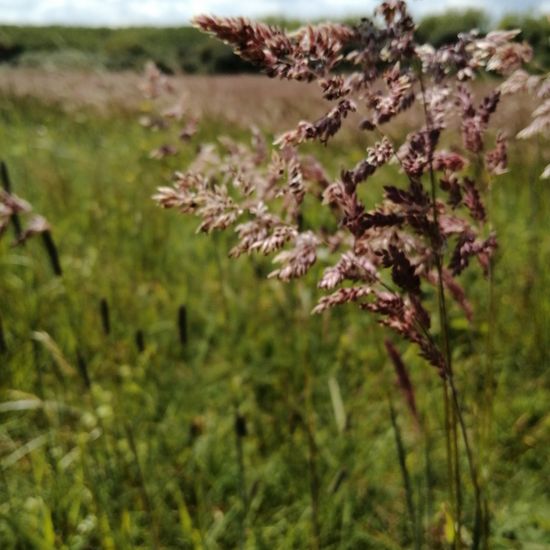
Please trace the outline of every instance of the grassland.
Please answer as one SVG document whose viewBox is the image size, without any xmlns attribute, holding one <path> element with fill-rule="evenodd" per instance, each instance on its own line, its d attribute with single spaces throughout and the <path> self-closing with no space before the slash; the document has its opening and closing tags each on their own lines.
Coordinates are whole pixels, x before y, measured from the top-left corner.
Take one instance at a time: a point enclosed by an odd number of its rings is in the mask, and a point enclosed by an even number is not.
<svg viewBox="0 0 550 550">
<path fill-rule="evenodd" d="M 5 238 L 0 245 L 0 310 L 8 351 L 0 357 L 0 547 L 52 549 L 124 548 L 306 548 L 315 545 L 312 501 L 322 548 L 400 549 L 411 546 L 404 494 L 388 406 L 389 397 L 396 408 L 415 497 L 430 535 L 429 549 L 444 546 L 445 536 L 445 503 L 444 466 L 437 376 L 408 349 L 401 348 L 414 380 L 421 411 L 431 426 L 427 456 L 403 404 L 383 348 L 384 333 L 366 315 L 347 308 L 322 318 L 309 316 L 316 297 L 315 276 L 293 285 L 263 280 L 270 267 L 265 259 L 228 260 L 228 237 L 196 236 L 194 220 L 159 210 L 150 199 L 155 188 L 192 157 L 198 143 L 225 133 L 243 139 L 255 112 L 262 126 L 291 124 L 317 106 L 307 91 L 298 107 L 284 106 L 292 91 L 251 79 L 188 81 L 188 105 L 203 116 L 199 132 L 179 157 L 153 161 L 148 155 L 163 139 L 137 124 L 138 113 L 149 107 L 134 94 L 135 77 L 127 75 L 112 83 L 120 99 L 82 100 L 96 77 L 81 75 L 66 96 L 71 75 L 56 75 L 59 92 L 47 94 L 53 76 L 37 73 L 25 89 L 21 73 L 3 73 L 0 101 L 0 151 L 10 170 L 14 188 L 50 220 L 61 255 L 63 277 L 54 276 L 39 239 L 14 249 Z M 478 451 L 493 516 L 494 549 L 542 549 L 550 546 L 549 442 L 550 252 L 550 187 L 539 179 L 546 143 L 514 143 L 510 171 L 494 185 L 491 214 L 500 242 L 494 285 L 495 321 L 489 325 L 487 282 L 478 274 L 466 282 L 478 310 L 471 326 L 454 312 L 452 330 L 459 387 L 467 398 L 466 417 Z M 483 376 L 488 337 L 492 340 L 496 378 L 494 421 L 488 445 L 475 421 L 483 404 Z M 366 142 L 352 133 L 325 151 L 326 164 L 333 173 L 360 158 Z M 514 132 L 525 122 L 527 107 L 521 102 L 508 106 L 499 120 Z M 110 330 L 107 334 L 101 314 L 101 300 L 109 304 Z M 178 319 L 179 306 L 186 305 L 186 336 Z M 372 186 L 380 186 L 396 174 L 384 172 Z M 425 494 L 426 478 L 433 493 Z M 261 85 L 261 95 L 249 92 Z"/>
</svg>

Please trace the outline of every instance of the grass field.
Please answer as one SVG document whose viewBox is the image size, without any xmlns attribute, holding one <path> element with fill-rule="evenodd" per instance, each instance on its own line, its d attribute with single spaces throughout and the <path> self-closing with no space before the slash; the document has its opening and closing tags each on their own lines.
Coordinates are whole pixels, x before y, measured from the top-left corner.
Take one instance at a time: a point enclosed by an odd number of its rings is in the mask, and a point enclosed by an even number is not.
<svg viewBox="0 0 550 550">
<path fill-rule="evenodd" d="M 229 89 L 200 78 L 189 91 L 190 105 L 203 116 L 199 131 L 180 156 L 154 161 L 148 155 L 163 139 L 138 125 L 139 111 L 149 107 L 136 97 L 132 75 L 121 76 L 116 101 L 80 101 L 77 93 L 96 78 L 79 75 L 80 89 L 64 74 L 56 78 L 61 95 L 47 94 L 53 77 L 36 73 L 25 89 L 22 73 L 4 73 L 0 104 L 0 151 L 9 168 L 14 189 L 50 221 L 60 253 L 64 276 L 54 276 L 39 238 L 22 248 L 11 248 L 7 237 L 0 242 L 0 313 L 8 351 L 0 357 L 0 545 L 1 549 L 268 548 L 401 549 L 411 545 L 402 480 L 387 400 L 396 408 L 416 501 L 430 537 L 427 548 L 446 547 L 445 505 L 445 472 L 437 376 L 409 349 L 401 348 L 412 373 L 420 409 L 431 429 L 426 435 L 416 432 L 395 383 L 383 344 L 385 334 L 367 315 L 345 307 L 321 318 L 309 315 L 317 296 L 315 273 L 295 285 L 265 280 L 270 260 L 251 258 L 228 260 L 229 237 L 195 235 L 196 221 L 156 208 L 150 195 L 193 156 L 198 143 L 225 134 L 244 139 L 249 123 L 258 109 L 261 127 L 294 123 L 317 106 L 307 93 L 297 108 L 284 104 L 292 93 L 266 80 L 253 103 L 243 100 L 257 82 L 255 78 L 224 80 Z M 542 549 L 550 547 L 549 461 L 550 233 L 550 186 L 539 178 L 548 144 L 513 142 L 510 171 L 494 185 L 491 214 L 500 242 L 494 278 L 495 322 L 489 324 L 487 283 L 478 272 L 467 282 L 477 313 L 471 326 L 455 311 L 452 327 L 458 381 L 491 505 L 494 549 Z M 494 343 L 495 413 L 490 438 L 483 438 L 476 420 L 483 405 L 483 377 L 488 338 Z M 331 173 L 360 159 L 366 143 L 350 134 L 326 150 L 326 163 Z M 508 105 L 499 120 L 516 132 L 526 120 L 524 104 Z M 381 187 L 392 174 L 384 171 L 375 183 Z M 109 332 L 105 324 L 105 304 L 109 304 Z M 471 494 L 465 494 L 465 510 L 471 508 Z"/>
</svg>

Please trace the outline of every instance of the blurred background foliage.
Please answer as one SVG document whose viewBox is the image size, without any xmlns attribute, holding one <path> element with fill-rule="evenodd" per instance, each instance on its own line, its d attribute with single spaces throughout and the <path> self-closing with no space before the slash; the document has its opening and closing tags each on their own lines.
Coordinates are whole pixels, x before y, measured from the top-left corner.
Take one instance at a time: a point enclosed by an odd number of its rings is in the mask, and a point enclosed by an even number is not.
<svg viewBox="0 0 550 550">
<path fill-rule="evenodd" d="M 45 27 L 19 26 L 0 26 L 0 62 L 20 66 L 32 67 L 122 70 L 141 70 L 145 62 L 150 59 L 154 60 L 161 69 L 168 73 L 207 74 L 230 74 L 255 71 L 253 67 L 236 57 L 228 47 L 213 40 L 192 27 L 166 28 L 138 27 L 128 28 L 88 28 L 53 26 Z M 441 14 L 428 16 L 419 21 L 418 32 L 420 40 L 437 46 L 451 41 L 460 32 L 475 28 L 485 31 L 495 28 L 519 28 L 523 30 L 520 39 L 528 41 L 534 47 L 536 65 L 541 69 L 550 69 L 550 18 L 546 16 L 536 18 L 531 16 L 509 15 L 497 22 L 492 21 L 482 10 L 450 11 Z M 268 17 L 267 21 L 291 28 L 299 26 L 301 22 Z M 347 22 L 353 24 L 356 20 L 350 18 Z"/>
</svg>

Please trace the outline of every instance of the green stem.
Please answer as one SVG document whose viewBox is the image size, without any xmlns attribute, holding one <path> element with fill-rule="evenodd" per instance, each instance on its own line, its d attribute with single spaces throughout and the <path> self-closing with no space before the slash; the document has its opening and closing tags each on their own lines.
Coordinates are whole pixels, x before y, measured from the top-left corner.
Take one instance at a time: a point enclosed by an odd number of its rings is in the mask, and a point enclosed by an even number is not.
<svg viewBox="0 0 550 550">
<path fill-rule="evenodd" d="M 388 394 L 388 402 L 391 422 L 394 434 L 399 463 L 403 479 L 407 506 L 409 517 L 411 536 L 414 542 L 414 549 L 420 550 L 420 541 L 418 536 L 417 521 L 417 512 L 415 507 L 412 487 L 409 473 L 406 462 L 406 452 L 403 441 L 400 428 L 397 419 L 397 415 L 390 396 Z"/>
<path fill-rule="evenodd" d="M 484 452 L 484 463 L 490 466 L 493 424 L 493 412 L 495 393 L 494 355 L 494 336 L 493 331 L 496 315 L 495 310 L 493 264 L 492 258 L 490 256 L 487 275 L 488 283 L 488 329 L 486 343 L 486 361 L 482 380 L 483 394 L 483 403 L 481 407 L 483 416 L 479 435 L 480 445 Z M 485 187 L 487 194 L 487 222 L 491 232 L 493 228 L 492 223 L 493 199 L 491 174 L 486 169 L 482 155 L 478 153 L 475 158 L 475 174 L 477 180 L 485 181 Z M 481 482 L 484 487 L 484 494 L 483 502 L 479 503 L 482 512 L 481 541 L 485 549 L 489 549 L 490 523 L 490 515 L 487 497 L 488 489 L 488 478 L 482 477 Z"/>
<path fill-rule="evenodd" d="M 306 409 L 305 429 L 308 443 L 308 463 L 312 512 L 312 550 L 318 550 L 320 547 L 319 501 L 319 480 L 317 468 L 317 446 L 315 438 L 315 429 L 312 392 L 312 376 L 310 369 L 309 362 L 306 360 L 305 371 L 305 387 Z"/>
<path fill-rule="evenodd" d="M 482 506 L 481 491 L 478 479 L 477 470 L 464 419 L 459 402 L 458 393 L 452 377 L 450 377 L 449 382 L 460 428 L 462 437 L 466 450 L 470 475 L 474 489 L 474 494 L 476 506 L 474 532 L 474 536 L 472 548 L 475 549 L 479 548 L 480 541 L 479 539 L 482 526 Z"/>
<path fill-rule="evenodd" d="M 441 237 L 438 218 L 435 174 L 433 167 L 433 151 L 430 145 L 429 158 L 429 173 L 433 221 L 435 233 L 432 237 L 432 250 L 434 254 L 438 282 L 437 286 L 441 336 L 446 368 L 445 372 L 444 391 L 448 460 L 448 468 L 454 488 L 454 509 L 455 513 L 454 524 L 455 535 L 454 540 L 455 549 L 459 543 L 461 528 L 461 489 L 459 451 L 457 431 L 457 412 L 453 400 L 449 400 L 447 385 L 453 377 L 452 358 L 450 343 L 447 308 L 443 280 L 443 266 L 441 248 Z M 426 99 L 426 92 L 421 72 L 419 78 L 422 95 L 422 102 L 428 134 L 432 131 L 431 118 Z"/>
<path fill-rule="evenodd" d="M 308 460 L 309 482 L 311 505 L 311 513 L 312 529 L 311 546 L 312 550 L 318 550 L 320 547 L 320 540 L 319 505 L 320 485 L 318 471 L 318 450 L 315 435 L 315 415 L 313 397 L 313 372 L 311 367 L 309 342 L 303 350 L 303 361 L 305 414 L 305 418 L 303 423 L 308 445 Z M 298 312 L 298 320 L 303 322 L 305 320 L 300 318 L 300 314 Z"/>
<path fill-rule="evenodd" d="M 494 332 L 496 314 L 495 309 L 493 261 L 490 256 L 487 275 L 488 281 L 489 304 L 488 313 L 487 356 L 485 379 L 486 401 L 486 422 L 485 447 L 487 455 L 485 463 L 490 465 L 490 451 L 492 447 L 493 416 L 495 385 L 494 358 Z M 487 498 L 484 498 L 483 511 L 482 538 L 485 550 L 489 548 L 490 524 L 490 516 Z M 487 193 L 488 197 L 487 218 L 490 232 L 493 228 L 492 223 L 493 197 L 491 176 L 487 173 Z M 487 483 L 484 483 L 485 491 L 487 494 Z"/>
</svg>

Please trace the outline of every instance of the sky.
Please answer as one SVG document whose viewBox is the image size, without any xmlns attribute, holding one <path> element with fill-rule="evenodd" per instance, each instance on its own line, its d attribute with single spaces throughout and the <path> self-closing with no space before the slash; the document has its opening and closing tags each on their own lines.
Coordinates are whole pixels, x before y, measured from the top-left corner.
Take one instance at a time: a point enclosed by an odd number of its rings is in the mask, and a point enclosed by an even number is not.
<svg viewBox="0 0 550 550">
<path fill-rule="evenodd" d="M 288 18 L 317 19 L 327 16 L 370 15 L 374 7 L 378 4 L 378 0 L 0 0 L 0 23 L 39 24 L 73 24 L 94 26 L 165 25 L 177 26 L 186 23 L 194 15 L 201 13 L 208 13 L 220 15 L 241 15 L 251 17 L 270 15 L 284 16 Z M 409 0 L 410 9 L 417 16 L 440 11 L 450 8 L 465 9 L 470 7 L 481 8 L 496 17 L 509 12 L 550 13 L 550 0 Z"/>
</svg>

